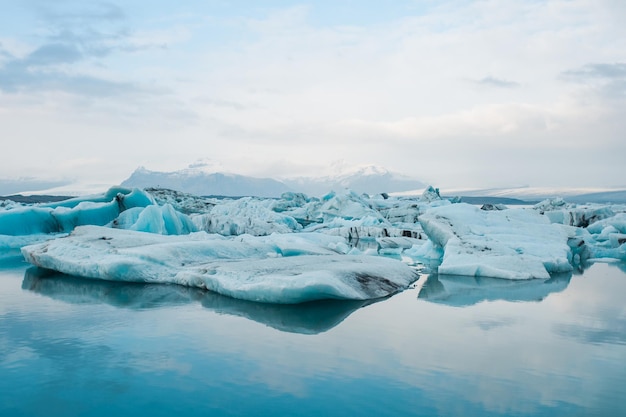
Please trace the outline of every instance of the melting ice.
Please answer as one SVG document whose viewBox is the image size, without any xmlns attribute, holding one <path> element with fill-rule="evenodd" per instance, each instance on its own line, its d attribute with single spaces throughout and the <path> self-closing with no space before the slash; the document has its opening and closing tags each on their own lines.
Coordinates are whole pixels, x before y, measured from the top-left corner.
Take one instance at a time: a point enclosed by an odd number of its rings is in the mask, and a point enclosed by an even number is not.
<svg viewBox="0 0 626 417">
<path fill-rule="evenodd" d="M 206 289 L 235 298 L 270 303 L 297 303 L 321 299 L 343 299 L 364 300 L 380 298 L 403 290 L 418 278 L 416 265 L 435 262 L 435 273 L 513 279 L 548 279 L 555 274 L 569 271 L 588 259 L 626 259 L 626 207 L 607 205 L 572 205 L 560 200 L 548 200 L 530 209 L 499 207 L 495 210 L 482 210 L 477 207 L 441 198 L 435 189 L 429 187 L 421 198 L 396 198 L 383 195 L 367 196 L 347 191 L 329 194 L 319 199 L 296 193 L 286 193 L 279 199 L 244 198 L 238 199 L 209 199 L 167 190 L 124 189 L 117 187 L 105 193 L 51 204 L 25 206 L 6 204 L 0 207 L 0 248 L 5 252 L 20 250 L 25 259 L 37 266 L 73 275 L 102 280 L 179 284 Z"/>
</svg>

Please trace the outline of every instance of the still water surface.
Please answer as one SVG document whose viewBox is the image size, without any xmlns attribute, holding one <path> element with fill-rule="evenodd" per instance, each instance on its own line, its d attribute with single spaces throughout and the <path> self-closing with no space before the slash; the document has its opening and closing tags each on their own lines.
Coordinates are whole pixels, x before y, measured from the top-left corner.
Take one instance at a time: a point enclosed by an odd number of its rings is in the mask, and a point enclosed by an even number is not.
<svg viewBox="0 0 626 417">
<path fill-rule="evenodd" d="M 183 416 L 347 416 L 626 416 L 626 264 L 595 264 L 581 274 L 521 282 L 425 275 L 409 290 L 376 303 L 330 302 L 293 306 L 276 306 L 244 302 L 202 291 L 175 286 L 106 283 L 59 275 L 32 268 L 13 257 L 0 263 L 0 416 L 119 416 L 124 415 Z"/>
</svg>

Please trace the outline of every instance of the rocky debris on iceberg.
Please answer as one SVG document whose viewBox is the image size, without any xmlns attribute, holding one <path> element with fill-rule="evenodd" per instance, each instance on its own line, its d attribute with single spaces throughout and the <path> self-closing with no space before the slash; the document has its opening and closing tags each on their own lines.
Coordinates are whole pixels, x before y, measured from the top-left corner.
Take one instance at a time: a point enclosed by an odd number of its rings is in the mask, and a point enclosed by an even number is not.
<svg viewBox="0 0 626 417">
<path fill-rule="evenodd" d="M 418 210 L 413 202 L 398 200 L 395 203 L 388 199 L 383 199 L 381 195 L 371 198 L 364 195 L 360 196 L 348 190 L 342 193 L 330 193 L 323 197 L 321 202 L 311 202 L 306 210 L 315 221 L 302 230 L 310 232 L 318 232 L 346 238 L 351 243 L 356 245 L 360 240 L 368 239 L 372 240 L 383 237 L 404 237 L 416 239 L 426 239 L 419 224 L 415 220 L 417 216 L 416 211 L 425 211 L 421 206 Z M 396 217 L 391 221 L 385 216 L 395 209 Z M 407 219 L 414 220 L 410 223 L 406 223 Z"/>
<path fill-rule="evenodd" d="M 339 299 L 362 300 L 381 298 L 405 289 L 418 278 L 417 272 L 402 262 L 382 257 L 354 256 L 344 254 L 349 248 L 342 239 L 318 234 L 294 234 L 263 237 L 243 236 L 235 238 L 218 237 L 201 232 L 185 236 L 170 236 L 93 226 L 77 227 L 69 236 L 21 248 L 25 259 L 34 265 L 72 275 L 105 280 L 152 283 L 168 283 L 203 288 L 236 298 L 259 302 L 290 304 L 325 299 Z"/>
</svg>

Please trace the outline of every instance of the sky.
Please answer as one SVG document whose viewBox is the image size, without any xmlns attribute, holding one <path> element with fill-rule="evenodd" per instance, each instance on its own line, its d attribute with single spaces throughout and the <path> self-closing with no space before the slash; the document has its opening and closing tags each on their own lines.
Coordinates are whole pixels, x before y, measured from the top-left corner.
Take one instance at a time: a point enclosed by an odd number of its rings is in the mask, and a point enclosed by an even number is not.
<svg viewBox="0 0 626 417">
<path fill-rule="evenodd" d="M 140 166 L 159 171 L 179 170 L 200 159 L 214 165 L 216 170 L 273 178 L 323 175 L 340 160 L 345 165 L 375 164 L 441 187 L 626 187 L 626 2 L 619 0 L 498 0 L 470 1 L 397 0 L 392 2 L 345 0 L 296 1 L 158 0 L 93 1 L 83 0 L 0 0 L 0 179 L 30 178 L 118 184 Z"/>
</svg>

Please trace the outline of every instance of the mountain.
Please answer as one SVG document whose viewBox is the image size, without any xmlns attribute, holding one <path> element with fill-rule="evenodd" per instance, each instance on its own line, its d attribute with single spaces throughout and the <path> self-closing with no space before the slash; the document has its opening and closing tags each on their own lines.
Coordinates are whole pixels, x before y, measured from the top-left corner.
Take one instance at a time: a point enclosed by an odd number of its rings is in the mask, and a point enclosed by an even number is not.
<svg viewBox="0 0 626 417">
<path fill-rule="evenodd" d="M 365 166 L 349 169 L 328 176 L 315 178 L 305 177 L 279 180 L 267 178 L 257 178 L 241 175 L 209 172 L 210 167 L 200 164 L 194 164 L 183 170 L 171 172 L 151 171 L 143 167 L 136 169 L 129 178 L 122 182 L 121 186 L 142 188 L 151 187 L 169 188 L 198 195 L 241 196 L 277 197 L 287 191 L 301 192 L 311 196 L 321 196 L 333 190 L 337 191 L 347 188 L 359 193 L 367 193 L 371 194 L 406 190 L 426 187 L 423 183 L 398 174 L 392 173 L 385 168 L 373 166 Z"/>
<path fill-rule="evenodd" d="M 212 195 L 219 196 L 237 196 L 279 197 L 283 192 L 290 191 L 288 186 L 277 180 L 266 178 L 255 178 L 236 174 L 214 173 L 209 173 L 197 167 L 171 172 L 150 171 L 143 167 L 138 167 L 121 185 L 127 187 L 137 187 L 141 188 L 152 187 L 167 188 L 202 196 Z"/>
<path fill-rule="evenodd" d="M 327 193 L 332 190 L 338 191 L 344 189 L 349 189 L 359 193 L 375 194 L 380 193 L 400 192 L 406 190 L 423 189 L 427 186 L 419 181 L 403 175 L 391 172 L 385 168 L 371 165 L 352 168 L 344 169 L 332 175 L 321 177 L 301 177 L 282 180 L 291 188 L 310 195 L 319 196 Z"/>
</svg>

